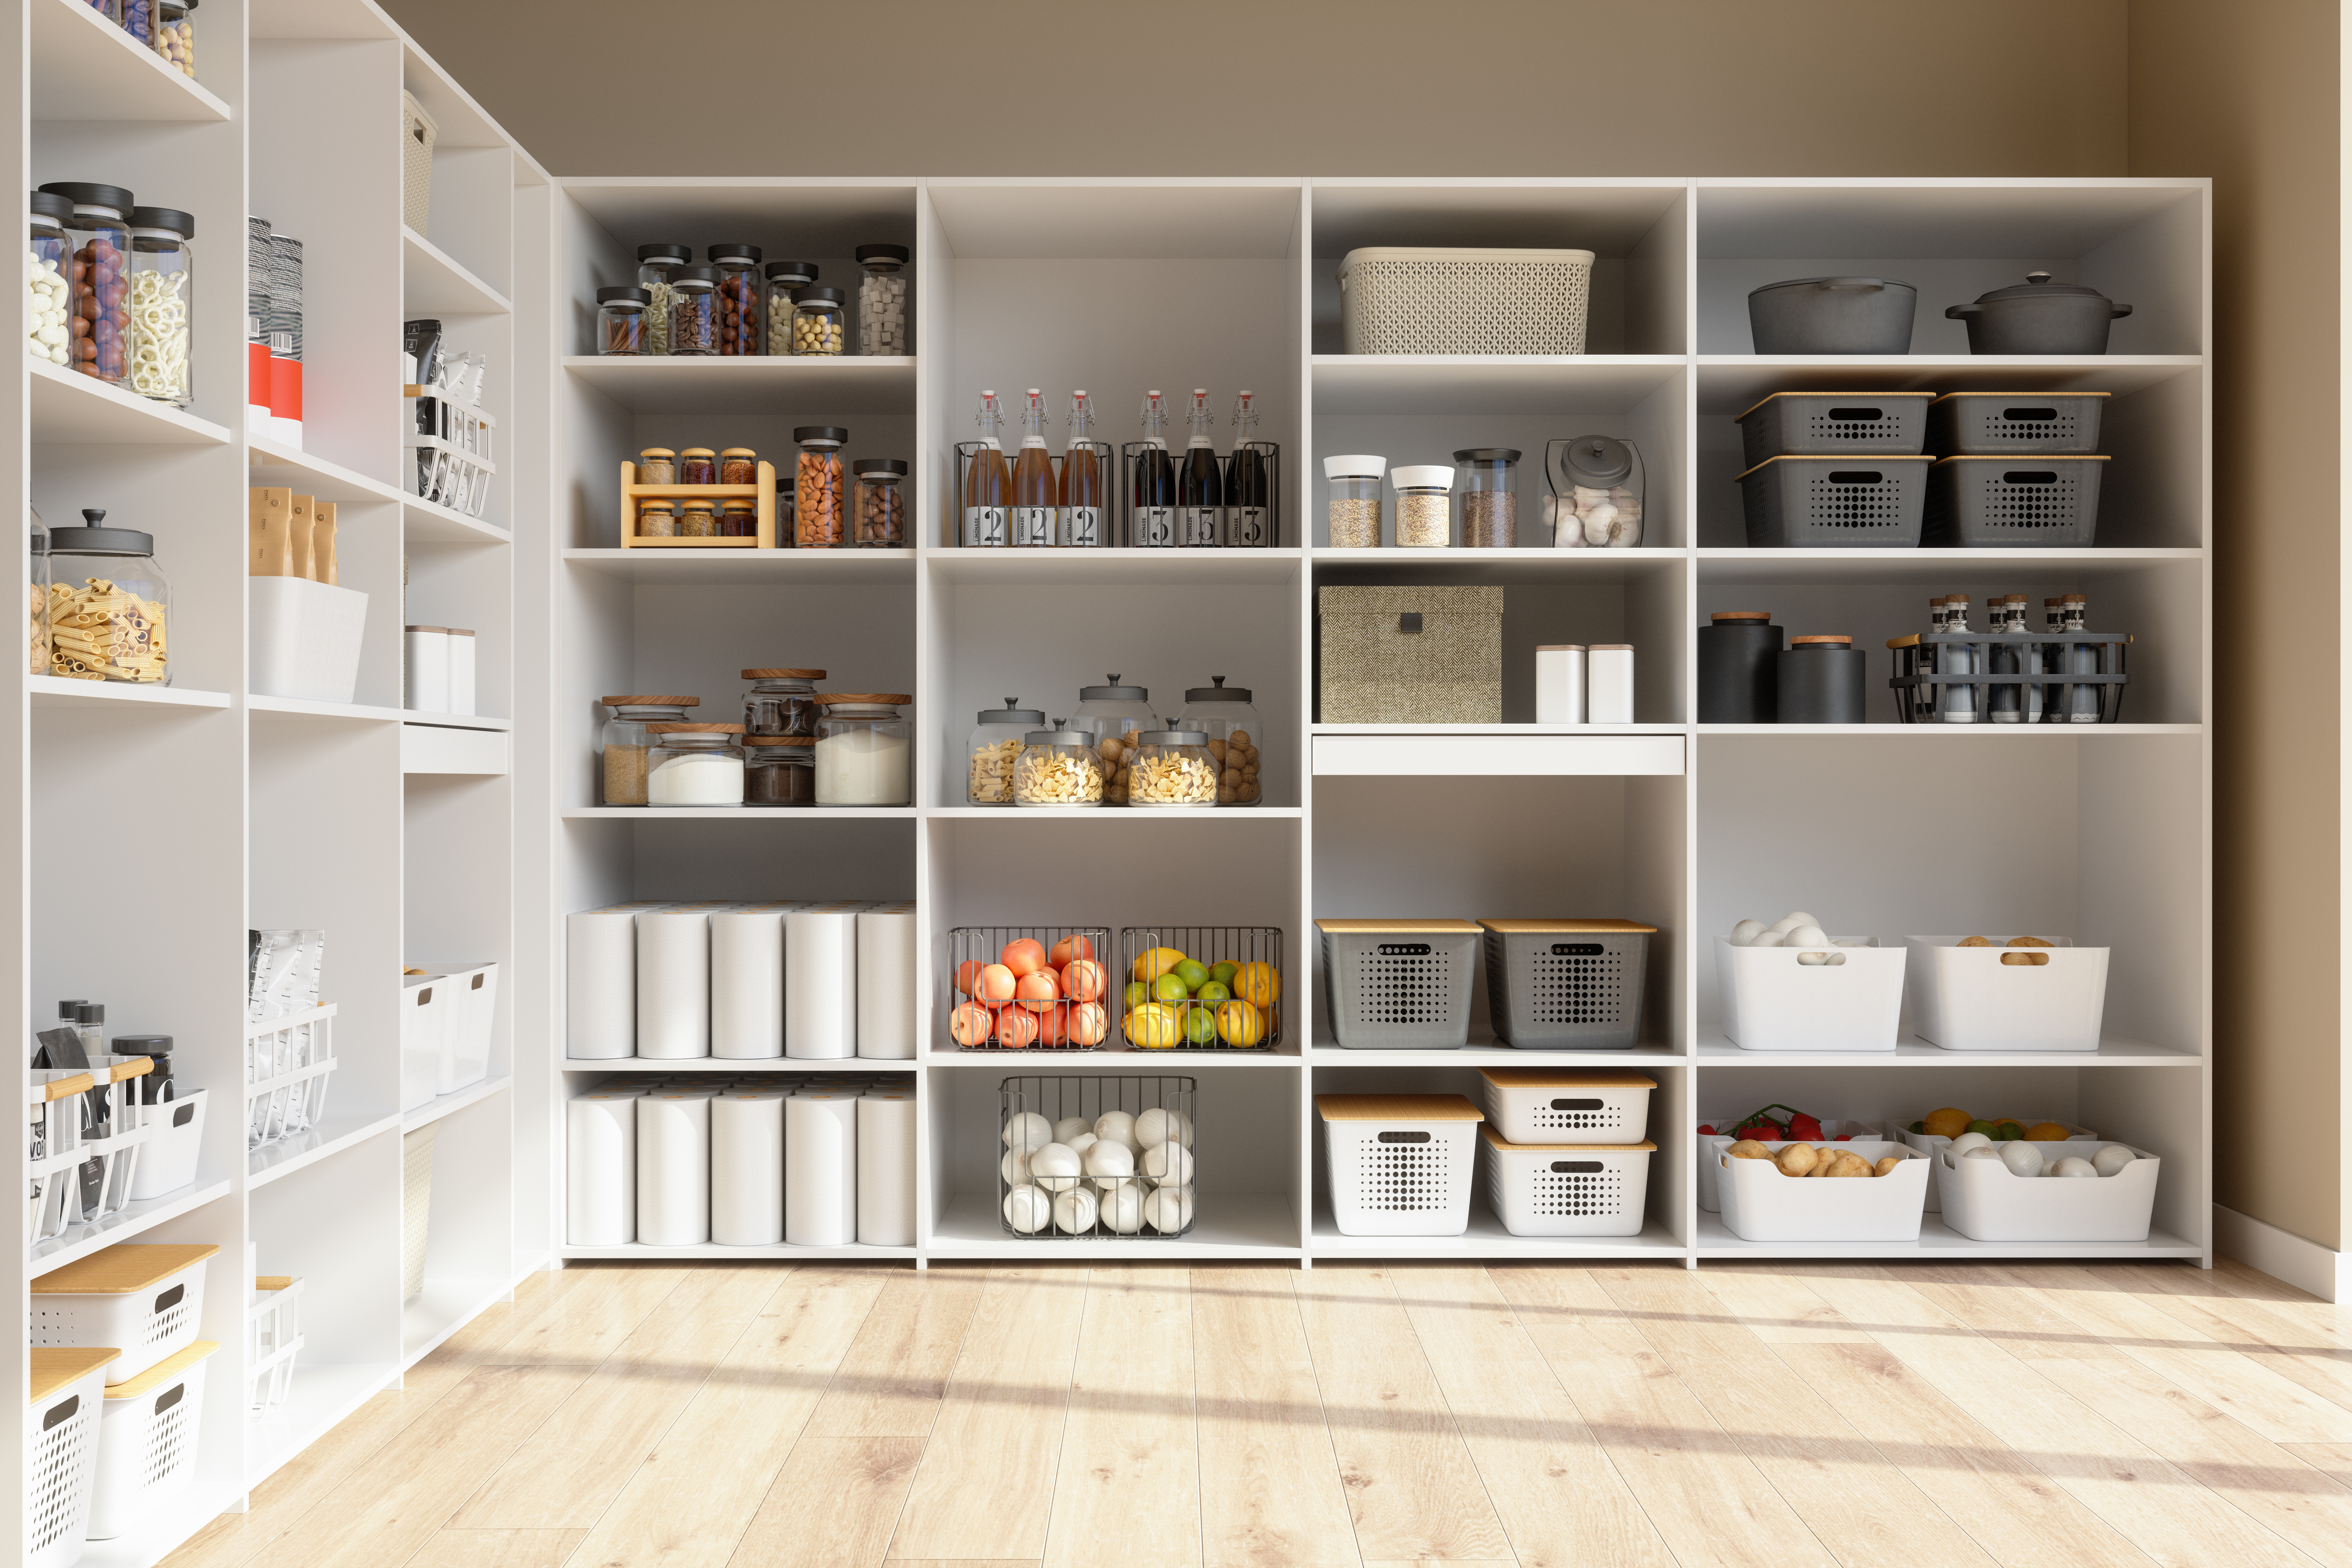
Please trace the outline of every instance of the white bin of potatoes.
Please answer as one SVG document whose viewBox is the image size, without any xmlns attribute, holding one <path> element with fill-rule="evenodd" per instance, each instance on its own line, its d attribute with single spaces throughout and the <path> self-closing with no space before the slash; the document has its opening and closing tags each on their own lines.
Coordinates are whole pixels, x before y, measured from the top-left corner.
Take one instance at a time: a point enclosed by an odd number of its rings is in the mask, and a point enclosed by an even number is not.
<svg viewBox="0 0 2352 1568">
<path fill-rule="evenodd" d="M 1851 1143 L 1781 1144 L 1774 1158 L 1743 1157 L 1727 1150 L 1718 1159 L 1717 1183 L 1723 1223 L 1735 1236 L 1750 1242 L 1915 1242 L 1919 1235 L 1930 1169 L 1927 1157 L 1901 1143 L 1885 1140 L 1856 1141 Z M 1840 1153 L 1852 1155 L 1869 1174 L 1816 1176 L 1813 1173 L 1821 1157 L 1835 1160 Z M 1815 1158 L 1807 1161 L 1799 1150 L 1811 1151 Z M 1875 1173 L 1881 1163 L 1888 1163 L 1885 1173 Z"/>
<path fill-rule="evenodd" d="M 2127 1242 L 2146 1240 L 2150 1231 L 2153 1202 L 2161 1163 L 2157 1156 L 2121 1143 L 2107 1142 L 2093 1157 L 2055 1153 L 2069 1145 L 2008 1143 L 1991 1157 L 1972 1158 L 1948 1146 L 1933 1158 L 1945 1226 L 1972 1240 L 1999 1242 Z M 2011 1163 L 2023 1158 L 2006 1152 L 2052 1152 L 2044 1166 L 2022 1172 Z M 2089 1166 L 2091 1172 L 2049 1169 L 2059 1160 Z"/>
<path fill-rule="evenodd" d="M 1906 938 L 1909 960 L 1906 974 L 1906 998 L 1917 1037 L 1948 1051 L 2094 1052 L 2098 1046 L 2111 950 L 2073 946 L 2067 937 L 1955 935 L 1916 935 Z"/>
</svg>

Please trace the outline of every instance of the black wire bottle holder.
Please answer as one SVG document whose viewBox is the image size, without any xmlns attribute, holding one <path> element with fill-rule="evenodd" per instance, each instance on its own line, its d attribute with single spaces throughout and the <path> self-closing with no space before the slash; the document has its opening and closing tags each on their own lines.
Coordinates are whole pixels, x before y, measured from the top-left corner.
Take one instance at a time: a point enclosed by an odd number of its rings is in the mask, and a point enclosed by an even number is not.
<svg viewBox="0 0 2352 1568">
<path fill-rule="evenodd" d="M 1181 548 L 1175 505 L 1144 507 L 1139 496 L 1141 460 L 1146 451 L 1160 451 L 1173 467 L 1181 458 L 1181 451 L 1153 446 L 1140 440 L 1120 446 L 1118 542 L 1129 548 Z M 1267 441 L 1241 442 L 1239 448 L 1262 457 L 1267 476 L 1264 508 L 1223 507 L 1217 531 L 1218 548 L 1275 548 L 1280 545 L 1282 479 L 1279 444 Z M 1234 454 L 1213 454 L 1220 469 L 1220 494 L 1230 495 Z"/>
<path fill-rule="evenodd" d="M 1914 634 L 1888 641 L 1897 717 L 1902 723 L 2009 722 L 1993 717 L 1992 703 L 1997 689 L 2012 686 L 2019 690 L 2015 723 L 2119 723 L 2121 702 L 2128 678 L 2125 667 L 2129 634 L 1969 633 Z M 1972 691 L 1971 719 L 1958 721 L 1946 716 L 1949 692 L 1958 688 Z M 1926 669 L 1924 653 L 1937 649 L 1937 664 L 1954 663 L 1947 649 L 1964 653 L 1971 668 L 1964 673 Z M 1990 669 L 1994 649 L 2013 649 L 2021 668 L 1999 672 Z M 2030 717 L 2029 688 L 2042 690 L 2042 712 Z M 2089 653 L 2094 669 L 2073 670 L 2077 652 Z"/>
<path fill-rule="evenodd" d="M 980 440 L 954 443 L 953 515 L 956 544 L 965 548 L 1107 548 L 1118 542 L 1113 536 L 1121 512 L 1113 495 L 1113 448 L 1104 442 L 1073 442 L 1070 448 L 1086 452 L 1096 466 L 1097 507 L 1087 510 L 1092 516 L 1080 515 L 1082 509 L 1055 506 L 1054 521 L 1046 541 L 1022 541 L 1013 524 L 1012 503 L 983 509 L 971 503 L 971 474 L 974 457 L 989 445 Z M 1067 455 L 1049 456 L 1058 495 Z M 1014 459 L 1006 458 L 1008 474 Z"/>
</svg>

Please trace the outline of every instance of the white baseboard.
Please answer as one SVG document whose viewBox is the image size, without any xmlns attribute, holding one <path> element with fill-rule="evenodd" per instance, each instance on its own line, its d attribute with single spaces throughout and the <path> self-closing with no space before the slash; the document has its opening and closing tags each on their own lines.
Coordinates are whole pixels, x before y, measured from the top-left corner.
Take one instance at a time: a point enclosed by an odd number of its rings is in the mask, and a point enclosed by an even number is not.
<svg viewBox="0 0 2352 1568">
<path fill-rule="evenodd" d="M 2212 1207 L 2213 1250 L 2330 1302 L 2352 1300 L 2352 1254 L 2339 1252 L 2218 1204 Z"/>
</svg>

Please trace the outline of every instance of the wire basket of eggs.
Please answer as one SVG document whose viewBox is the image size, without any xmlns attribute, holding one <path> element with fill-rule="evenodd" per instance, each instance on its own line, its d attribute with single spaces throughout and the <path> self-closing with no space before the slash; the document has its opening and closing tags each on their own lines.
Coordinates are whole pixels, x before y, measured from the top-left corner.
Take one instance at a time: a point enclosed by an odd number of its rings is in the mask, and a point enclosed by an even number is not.
<svg viewBox="0 0 2352 1568">
<path fill-rule="evenodd" d="M 1026 1240 L 1170 1239 L 1190 1233 L 1195 1222 L 1195 1079 L 1173 1076 L 1033 1076 L 1008 1078 L 1000 1083 L 1000 1155 L 996 1193 L 1003 1232 Z"/>
</svg>

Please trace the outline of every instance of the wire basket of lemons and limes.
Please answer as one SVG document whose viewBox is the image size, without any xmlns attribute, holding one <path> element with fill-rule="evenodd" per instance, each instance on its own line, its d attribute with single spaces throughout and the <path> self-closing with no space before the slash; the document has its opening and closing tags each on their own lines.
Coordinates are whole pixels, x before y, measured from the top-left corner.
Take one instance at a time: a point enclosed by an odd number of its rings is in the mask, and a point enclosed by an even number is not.
<svg viewBox="0 0 2352 1568">
<path fill-rule="evenodd" d="M 1280 1046 L 1282 933 L 1279 928 L 1228 927 L 1132 927 L 1122 930 L 1123 991 L 1122 1035 L 1132 1048 L 1147 1050 L 1264 1049 Z"/>
</svg>

